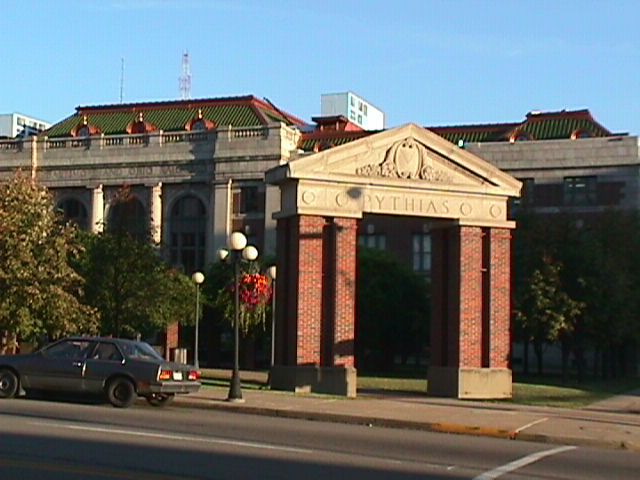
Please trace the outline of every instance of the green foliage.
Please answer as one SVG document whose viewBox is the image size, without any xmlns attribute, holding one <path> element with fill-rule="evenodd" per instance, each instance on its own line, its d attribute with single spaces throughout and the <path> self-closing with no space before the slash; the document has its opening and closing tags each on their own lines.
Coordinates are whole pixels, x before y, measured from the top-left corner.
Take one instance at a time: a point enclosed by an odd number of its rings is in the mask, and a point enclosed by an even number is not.
<svg viewBox="0 0 640 480">
<path fill-rule="evenodd" d="M 517 313 L 524 329 L 532 334 L 534 341 L 541 342 L 549 341 L 553 342 L 561 340 L 563 336 L 570 335 L 574 332 L 576 320 L 584 308 L 584 303 L 573 300 L 563 289 L 560 274 L 562 266 L 549 257 L 545 256 L 542 260 L 542 266 L 533 271 L 521 294 L 521 299 Z"/>
<path fill-rule="evenodd" d="M 516 330 L 521 340 L 533 340 L 538 346 L 543 342 L 561 342 L 564 355 L 569 347 L 576 356 L 581 377 L 583 352 L 589 346 L 602 353 L 618 354 L 637 344 L 640 337 L 640 325 L 636 313 L 640 304 L 640 299 L 636 293 L 636 286 L 640 281 L 640 258 L 633 254 L 640 246 L 640 221 L 636 212 L 608 211 L 587 216 L 579 221 L 573 216 L 558 214 L 547 216 L 529 214 L 519 215 L 515 239 L 515 267 L 517 312 L 516 319 Z M 550 313 L 544 314 L 545 307 Z"/>
<path fill-rule="evenodd" d="M 69 264 L 81 253 L 81 247 L 77 240 L 77 230 L 73 224 L 64 224 L 54 210 L 53 198 L 45 188 L 19 174 L 12 180 L 0 185 L 0 330 L 17 339 L 29 341 L 41 335 L 47 335 L 54 338 L 73 333 L 90 333 L 96 330 L 97 318 L 94 311 L 77 300 L 82 296 L 84 281 Z"/>
<path fill-rule="evenodd" d="M 392 368 L 394 355 L 420 354 L 428 340 L 430 314 L 429 285 L 422 277 L 416 274 L 403 263 L 385 251 L 361 247 L 359 250 L 357 334 L 357 356 L 360 368 L 379 370 Z"/>
<path fill-rule="evenodd" d="M 144 241 L 139 241 L 122 232 L 115 232 L 96 235 L 87 233 L 84 238 L 86 252 L 77 267 L 86 279 L 86 302 L 101 312 L 100 334 L 132 337 L 139 333 L 146 336 L 175 322 L 188 323 L 193 322 L 193 304 L 195 296 L 195 286 L 189 277 L 171 268 L 161 259 L 155 247 Z"/>
</svg>

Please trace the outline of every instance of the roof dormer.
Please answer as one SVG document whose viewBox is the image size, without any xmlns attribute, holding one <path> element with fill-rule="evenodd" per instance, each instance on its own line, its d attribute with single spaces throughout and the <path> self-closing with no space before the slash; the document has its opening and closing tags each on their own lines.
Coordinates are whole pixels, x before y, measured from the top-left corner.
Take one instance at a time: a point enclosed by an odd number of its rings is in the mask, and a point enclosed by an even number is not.
<svg viewBox="0 0 640 480">
<path fill-rule="evenodd" d="M 126 130 L 128 134 L 140 134 L 149 133 L 157 130 L 157 127 L 153 124 L 145 120 L 144 117 L 143 112 L 139 112 L 136 120 L 129 123 L 127 126 Z"/>
</svg>

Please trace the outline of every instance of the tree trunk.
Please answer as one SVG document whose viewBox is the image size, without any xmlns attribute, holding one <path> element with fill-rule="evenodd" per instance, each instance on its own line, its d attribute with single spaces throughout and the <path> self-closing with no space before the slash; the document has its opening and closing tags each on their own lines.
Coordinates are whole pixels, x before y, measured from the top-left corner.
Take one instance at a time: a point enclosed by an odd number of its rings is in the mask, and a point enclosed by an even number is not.
<svg viewBox="0 0 640 480">
<path fill-rule="evenodd" d="M 562 369 L 561 376 L 562 380 L 562 384 L 565 385 L 568 383 L 568 376 L 570 349 L 568 342 L 562 340 L 561 345 Z"/>
<path fill-rule="evenodd" d="M 526 375 L 530 374 L 529 373 L 529 339 L 527 335 L 523 340 L 523 373 Z"/>
<path fill-rule="evenodd" d="M 539 375 L 543 375 L 543 347 L 541 342 L 534 341 L 534 350 L 536 355 L 537 365 L 537 374 Z"/>
<path fill-rule="evenodd" d="M 7 330 L 3 330 L 1 334 L 0 339 L 0 355 L 12 355 L 16 353 L 17 348 L 18 344 L 17 339 L 17 335 Z"/>
<path fill-rule="evenodd" d="M 577 368 L 577 379 L 578 383 L 584 382 L 585 376 L 585 368 L 584 347 L 581 345 L 575 348 L 575 353 Z"/>
</svg>

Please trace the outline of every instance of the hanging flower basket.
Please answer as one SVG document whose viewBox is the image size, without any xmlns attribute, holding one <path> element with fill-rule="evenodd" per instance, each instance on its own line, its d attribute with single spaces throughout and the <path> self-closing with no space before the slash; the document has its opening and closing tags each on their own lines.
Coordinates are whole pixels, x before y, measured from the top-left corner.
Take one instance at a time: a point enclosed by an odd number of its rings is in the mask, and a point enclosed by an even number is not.
<svg viewBox="0 0 640 480">
<path fill-rule="evenodd" d="M 266 312 L 271 304 L 272 296 L 272 289 L 270 280 L 267 276 L 259 273 L 242 273 L 239 278 L 239 326 L 245 336 L 252 329 L 257 326 L 264 327 L 266 320 Z M 235 315 L 234 308 L 235 296 L 234 284 L 232 280 L 231 285 L 223 291 L 220 300 L 224 306 L 226 317 L 232 321 Z"/>
</svg>

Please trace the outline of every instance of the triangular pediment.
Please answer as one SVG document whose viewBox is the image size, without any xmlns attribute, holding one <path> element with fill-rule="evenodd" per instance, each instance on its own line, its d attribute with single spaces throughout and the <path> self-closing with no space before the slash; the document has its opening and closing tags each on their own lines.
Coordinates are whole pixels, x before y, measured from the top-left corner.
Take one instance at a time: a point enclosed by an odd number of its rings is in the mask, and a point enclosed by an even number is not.
<svg viewBox="0 0 640 480">
<path fill-rule="evenodd" d="M 280 171 L 280 179 L 309 179 L 344 182 L 355 184 L 404 186 L 413 189 L 453 189 L 472 193 L 483 192 L 507 196 L 519 196 L 520 182 L 477 156 L 454 145 L 433 132 L 414 124 L 403 126 L 365 137 L 350 143 L 290 161 L 286 166 L 286 172 Z"/>
</svg>

